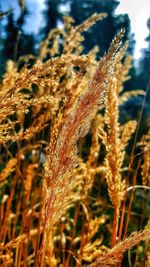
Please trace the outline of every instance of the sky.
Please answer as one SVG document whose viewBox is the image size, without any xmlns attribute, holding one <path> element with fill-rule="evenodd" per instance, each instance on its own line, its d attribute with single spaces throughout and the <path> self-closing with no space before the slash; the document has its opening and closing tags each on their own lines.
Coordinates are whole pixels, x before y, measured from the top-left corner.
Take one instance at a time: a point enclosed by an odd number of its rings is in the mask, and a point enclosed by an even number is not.
<svg viewBox="0 0 150 267">
<path fill-rule="evenodd" d="M 150 16 L 150 0 L 121 0 L 119 5 L 116 11 L 116 14 L 125 13 L 126 13 L 129 15 L 131 22 L 131 30 L 134 34 L 135 33 L 136 44 L 135 51 L 135 55 L 134 53 L 135 58 L 139 58 L 141 54 L 140 51 L 141 48 L 145 48 L 146 47 L 146 43 L 144 40 L 148 35 L 148 29 L 146 25 L 147 20 Z"/>
<path fill-rule="evenodd" d="M 134 55 L 137 60 L 141 55 L 140 51 L 141 49 L 146 47 L 147 43 L 143 40 L 147 37 L 148 33 L 148 30 L 146 24 L 148 17 L 150 17 L 150 0 L 120 0 L 120 4 L 116 10 L 116 14 L 122 14 L 126 13 L 128 14 L 131 21 L 131 30 L 135 35 L 136 44 L 135 49 L 135 53 Z M 27 22 L 30 27 L 28 27 L 28 32 L 37 34 L 40 27 L 44 22 L 43 21 L 41 12 L 44 8 L 44 0 L 26 0 L 27 5 L 29 10 L 29 14 L 27 18 Z M 17 0 L 4 0 L 0 0 L 2 7 L 3 10 L 7 10 L 7 8 L 14 7 L 15 5 L 15 11 L 19 13 L 20 12 L 17 4 Z M 13 1 L 13 5 L 12 6 L 12 1 Z"/>
</svg>

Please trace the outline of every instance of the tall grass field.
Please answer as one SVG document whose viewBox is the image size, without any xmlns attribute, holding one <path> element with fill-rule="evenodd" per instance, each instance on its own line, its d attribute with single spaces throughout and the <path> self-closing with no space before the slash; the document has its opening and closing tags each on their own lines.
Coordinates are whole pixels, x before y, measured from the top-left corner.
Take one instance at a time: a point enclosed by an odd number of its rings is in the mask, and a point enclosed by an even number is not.
<svg viewBox="0 0 150 267">
<path fill-rule="evenodd" d="M 130 78 L 128 73 L 132 64 L 131 56 L 126 56 L 127 43 L 122 41 L 124 33 L 123 29 L 115 36 L 108 50 L 101 59 L 97 59 L 98 48 L 94 47 L 88 54 L 84 54 L 83 39 L 83 33 L 99 20 L 105 19 L 106 14 L 94 14 L 80 25 L 75 26 L 71 17 L 64 17 L 64 29 L 55 29 L 51 31 L 41 45 L 37 56 L 30 55 L 21 57 L 18 61 L 7 60 L 6 71 L 1 80 L 0 87 L 0 266 L 5 267 L 9 266 L 22 267 L 30 266 L 51 267 L 104 267 L 109 266 L 122 267 L 150 267 L 150 131 L 139 136 L 140 127 L 142 123 L 142 106 L 137 121 L 130 119 L 130 110 L 124 110 L 126 115 L 123 124 L 121 120 L 121 109 L 126 101 L 139 95 L 143 95 L 143 106 L 147 94 L 142 90 L 124 91 L 124 83 Z"/>
</svg>

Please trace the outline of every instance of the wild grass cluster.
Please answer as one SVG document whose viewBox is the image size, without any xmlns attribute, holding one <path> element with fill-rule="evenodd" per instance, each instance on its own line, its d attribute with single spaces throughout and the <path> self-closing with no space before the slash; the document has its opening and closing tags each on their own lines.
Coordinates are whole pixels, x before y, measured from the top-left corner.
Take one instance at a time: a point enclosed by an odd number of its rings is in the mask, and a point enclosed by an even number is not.
<svg viewBox="0 0 150 267">
<path fill-rule="evenodd" d="M 64 17 L 64 29 L 55 29 L 49 33 L 46 39 L 42 42 L 37 56 L 29 55 L 21 58 L 16 62 L 9 60 L 0 85 L 0 227 L 0 266 L 60 266 L 64 267 L 97 266 L 150 266 L 150 223 L 149 218 L 150 206 L 149 202 L 150 180 L 150 132 L 138 137 L 141 120 L 127 120 L 121 124 L 120 115 L 121 106 L 131 97 L 142 95 L 144 100 L 145 92 L 141 90 L 129 91 L 124 91 L 124 83 L 130 78 L 128 74 L 132 63 L 132 57 L 126 55 L 127 43 L 122 42 L 124 30 L 120 30 L 101 60 L 97 59 L 98 48 L 94 47 L 88 54 L 84 54 L 83 39 L 83 33 L 89 29 L 97 20 L 105 19 L 106 14 L 95 14 L 86 21 L 76 27 L 72 18 Z"/>
</svg>

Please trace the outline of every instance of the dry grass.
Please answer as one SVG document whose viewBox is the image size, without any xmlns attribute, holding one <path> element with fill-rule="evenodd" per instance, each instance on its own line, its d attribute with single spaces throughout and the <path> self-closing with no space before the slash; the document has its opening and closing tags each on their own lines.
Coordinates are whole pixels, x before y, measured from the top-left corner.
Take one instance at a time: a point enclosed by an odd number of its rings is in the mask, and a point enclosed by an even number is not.
<svg viewBox="0 0 150 267">
<path fill-rule="evenodd" d="M 144 197 L 149 190 L 150 176 L 149 133 L 141 139 L 137 146 L 140 153 L 136 152 L 136 134 L 132 151 L 130 158 L 128 143 L 136 131 L 136 121 L 128 121 L 120 126 L 120 105 L 131 97 L 145 93 L 139 90 L 123 92 L 123 84 L 129 78 L 128 74 L 131 64 L 131 56 L 125 57 L 127 43 L 122 45 L 123 29 L 113 40 L 108 51 L 98 63 L 96 59 L 97 48 L 94 48 L 87 56 L 82 53 L 83 32 L 93 25 L 97 20 L 104 19 L 107 14 L 95 14 L 81 25 L 74 27 L 72 18 L 64 17 L 65 30 L 53 30 L 42 43 L 37 57 L 30 56 L 20 58 L 18 62 L 8 61 L 6 72 L 0 85 L 0 140 L 1 146 L 0 163 L 0 188 L 1 192 L 0 207 L 0 266 L 92 266 L 121 266 L 122 260 L 136 266 L 149 266 L 149 223 L 144 231 L 149 216 L 144 211 L 147 206 Z M 135 204 L 134 197 L 140 188 L 143 200 L 139 213 Z M 133 264 L 132 258 L 123 257 L 125 251 L 129 250 L 134 246 L 138 246 L 134 251 L 135 259 Z M 35 64 L 29 65 L 30 57 Z M 132 234 L 126 239 L 126 233 Z M 147 241 L 141 245 L 142 239 Z"/>
</svg>

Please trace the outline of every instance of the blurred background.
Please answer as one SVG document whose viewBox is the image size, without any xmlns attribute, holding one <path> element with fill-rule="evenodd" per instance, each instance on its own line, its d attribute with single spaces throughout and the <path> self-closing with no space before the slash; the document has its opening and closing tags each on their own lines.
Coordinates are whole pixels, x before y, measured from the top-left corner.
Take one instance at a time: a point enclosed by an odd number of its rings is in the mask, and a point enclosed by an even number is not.
<svg viewBox="0 0 150 267">
<path fill-rule="evenodd" d="M 93 26 L 88 32 L 84 34 L 85 39 L 84 43 L 84 53 L 86 53 L 97 44 L 100 49 L 98 54 L 98 58 L 102 56 L 107 50 L 116 33 L 122 28 L 127 29 L 123 40 L 129 40 L 128 54 L 132 55 L 133 59 L 132 67 L 130 71 L 131 79 L 125 83 L 125 90 L 131 90 L 140 89 L 147 90 L 150 77 L 150 1 L 148 0 L 91 0 L 7 0 L 0 0 L 0 74 L 1 80 L 3 74 L 5 71 L 6 62 L 9 58 L 15 61 L 21 56 L 28 54 L 38 54 L 38 50 L 40 42 L 45 39 L 50 30 L 57 27 L 63 28 L 63 16 L 66 15 L 73 17 L 75 24 L 79 24 L 89 17 L 91 14 L 96 13 L 105 12 L 109 15 L 107 18 Z M 123 120 L 123 114 L 129 118 L 133 118 L 138 119 L 139 113 L 141 109 L 143 101 L 143 96 L 139 96 L 132 98 L 122 107 L 122 116 L 121 120 Z M 144 105 L 143 118 L 143 129 L 149 127 L 150 119 L 150 88 L 147 92 L 146 101 Z"/>
</svg>

